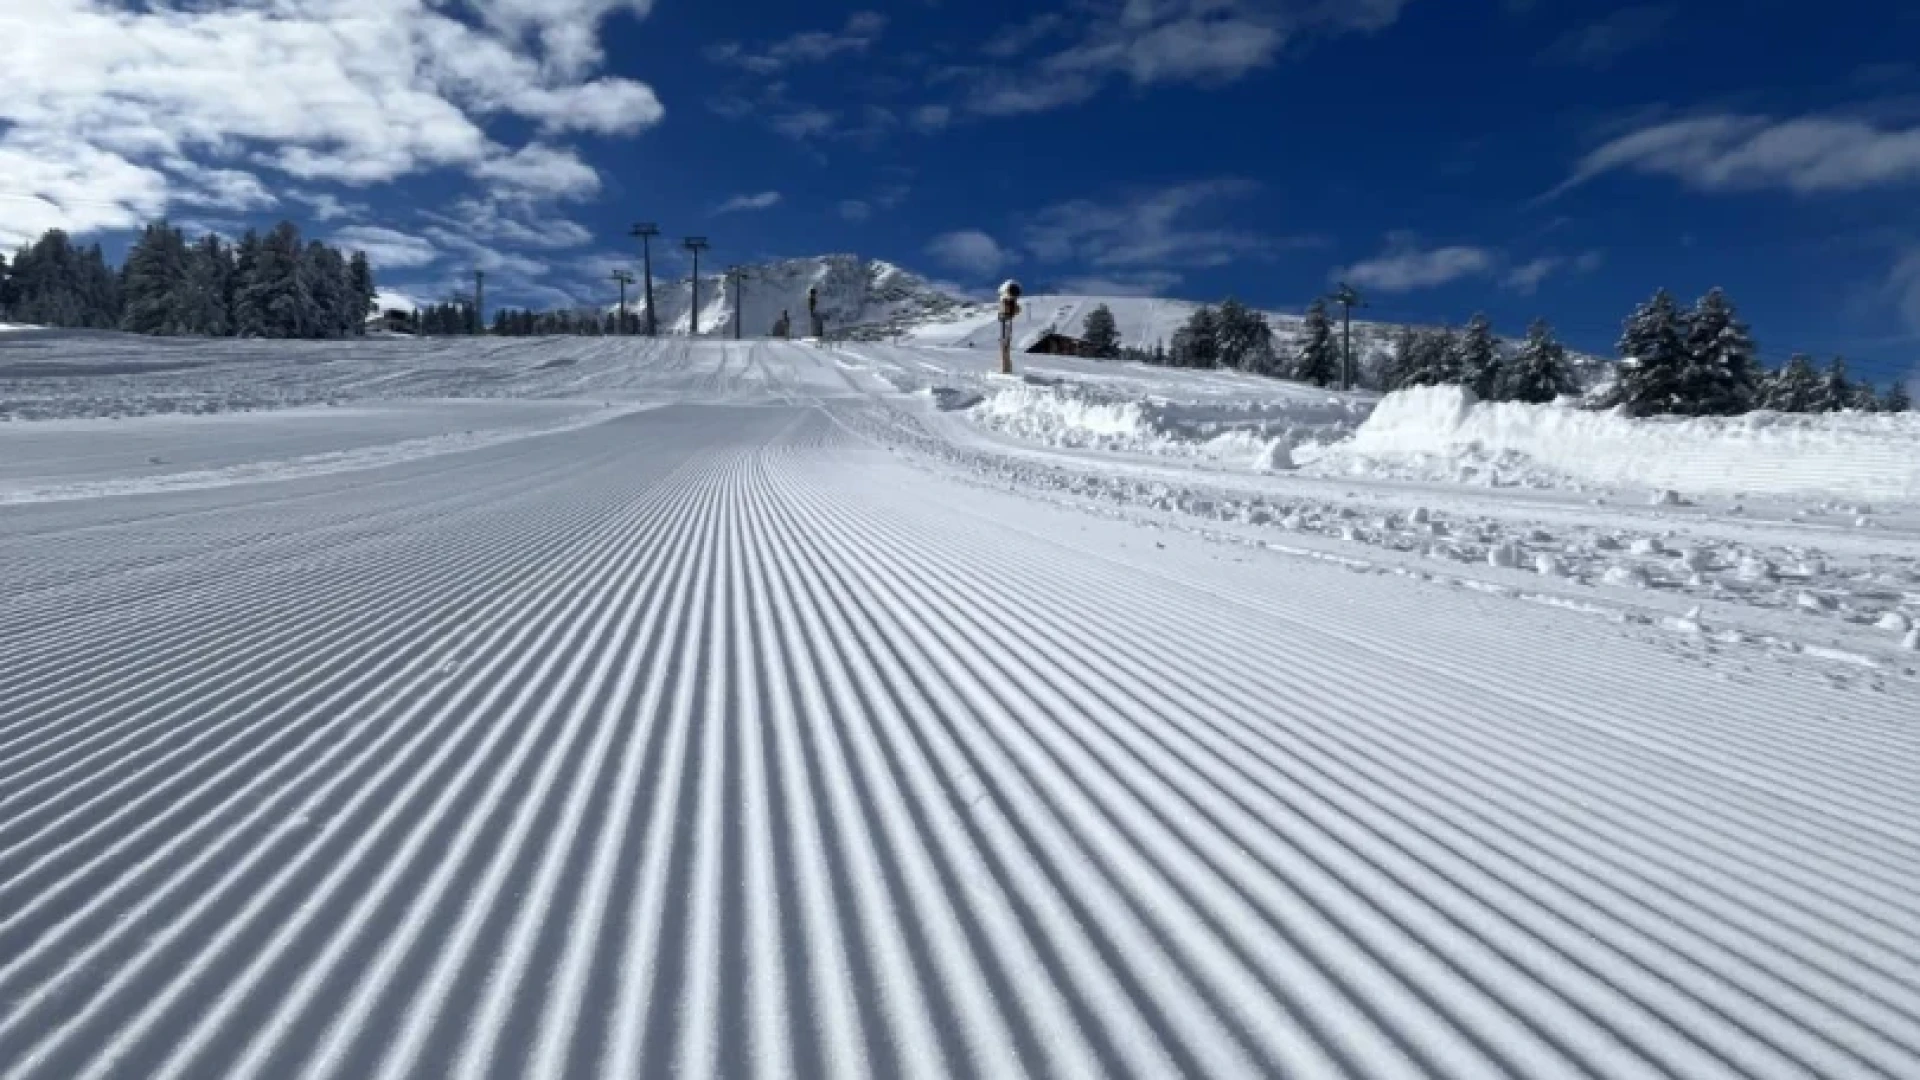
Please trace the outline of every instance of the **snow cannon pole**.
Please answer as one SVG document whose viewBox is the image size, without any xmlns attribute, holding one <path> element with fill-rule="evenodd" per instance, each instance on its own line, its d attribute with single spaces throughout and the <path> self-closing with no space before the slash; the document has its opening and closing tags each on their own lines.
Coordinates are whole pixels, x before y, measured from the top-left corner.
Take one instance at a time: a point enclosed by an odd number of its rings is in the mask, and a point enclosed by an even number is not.
<svg viewBox="0 0 1920 1080">
<path fill-rule="evenodd" d="M 1022 291 L 1018 281 L 1008 280 L 999 289 L 1000 351 L 1000 374 L 1013 375 L 1011 355 L 1013 321 L 1021 311 L 1019 300 Z"/>
</svg>

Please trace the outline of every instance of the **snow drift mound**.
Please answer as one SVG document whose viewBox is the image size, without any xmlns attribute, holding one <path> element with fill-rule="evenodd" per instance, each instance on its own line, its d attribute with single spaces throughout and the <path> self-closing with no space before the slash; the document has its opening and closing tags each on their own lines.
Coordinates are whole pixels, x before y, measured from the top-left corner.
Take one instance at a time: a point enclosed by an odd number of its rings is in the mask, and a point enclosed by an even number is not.
<svg viewBox="0 0 1920 1080">
<path fill-rule="evenodd" d="M 1298 401 L 1242 402 L 1239 409 L 1225 410 L 1161 400 L 1116 396 L 1077 384 L 1028 384 L 997 390 L 972 407 L 968 416 L 983 426 L 1023 440 L 1049 446 L 1210 460 L 1264 471 L 1292 466 L 1295 450 L 1305 444 L 1322 444 L 1346 437 L 1354 430 L 1348 422 L 1327 419 L 1327 408 L 1306 397 Z"/>
<path fill-rule="evenodd" d="M 1920 414 L 1881 415 L 1849 413 L 1808 416 L 1761 412 L 1730 418 L 1627 418 L 1616 413 L 1586 411 L 1568 404 L 1481 403 L 1464 387 L 1430 387 L 1387 395 L 1339 455 L 1346 472 L 1413 470 L 1433 475 L 1458 474 L 1466 464 L 1496 461 L 1511 469 L 1523 462 L 1579 482 L 1675 489 L 1690 492 L 1744 492 L 1802 495 L 1842 495 L 1864 499 L 1920 501 Z"/>
</svg>

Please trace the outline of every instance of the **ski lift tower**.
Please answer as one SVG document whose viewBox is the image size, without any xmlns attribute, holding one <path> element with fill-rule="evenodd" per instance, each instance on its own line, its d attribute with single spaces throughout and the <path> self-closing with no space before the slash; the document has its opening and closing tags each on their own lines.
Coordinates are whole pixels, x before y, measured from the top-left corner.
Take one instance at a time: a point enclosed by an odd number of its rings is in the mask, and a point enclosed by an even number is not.
<svg viewBox="0 0 1920 1080">
<path fill-rule="evenodd" d="M 730 266 L 724 275 L 733 288 L 734 310 L 734 338 L 739 341 L 742 337 L 742 312 L 744 300 L 744 282 L 749 276 L 745 267 L 739 266 Z"/>
<path fill-rule="evenodd" d="M 687 237 L 682 244 L 692 255 L 691 299 L 690 312 L 690 337 L 697 337 L 699 312 L 698 297 L 699 273 L 699 257 L 701 252 L 710 246 L 706 237 Z"/>
<path fill-rule="evenodd" d="M 644 297 L 647 313 L 646 332 L 649 337 L 657 336 L 657 328 L 653 295 L 650 256 L 650 239 L 659 235 L 660 231 L 656 223 L 647 222 L 634 224 L 629 235 L 640 240 L 643 252 Z"/>
</svg>

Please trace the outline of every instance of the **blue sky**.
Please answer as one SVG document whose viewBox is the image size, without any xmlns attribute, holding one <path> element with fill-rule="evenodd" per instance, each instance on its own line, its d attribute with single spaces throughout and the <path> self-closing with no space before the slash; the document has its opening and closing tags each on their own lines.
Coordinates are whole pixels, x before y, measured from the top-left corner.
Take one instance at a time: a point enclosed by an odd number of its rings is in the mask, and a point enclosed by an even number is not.
<svg viewBox="0 0 1920 1080">
<path fill-rule="evenodd" d="M 1085 0 L 1049 5 L 912 0 L 897 4 L 694 3 L 683 0 L 255 0 L 189 5 L 23 0 L 0 13 L 0 34 L 28 43 L 0 110 L 0 242 L 54 223 L 119 244 L 131 223 L 154 213 L 221 230 L 284 216 L 375 253 L 387 282 L 430 296 L 483 264 L 494 300 L 537 303 L 596 298 L 608 271 L 635 261 L 623 232 L 635 218 L 712 238 L 708 264 L 844 250 L 884 258 L 974 290 L 1011 274 L 1033 286 L 1213 298 L 1232 293 L 1260 306 L 1296 310 L 1343 276 L 1361 287 L 1376 318 L 1455 322 L 1484 309 L 1509 333 L 1544 315 L 1581 347 L 1609 351 L 1622 316 L 1659 285 L 1690 298 L 1718 283 L 1743 307 L 1772 363 L 1794 350 L 1844 355 L 1882 381 L 1920 360 L 1920 9 L 1894 3 L 1760 4 L 1618 4 L 1513 0 Z"/>
</svg>

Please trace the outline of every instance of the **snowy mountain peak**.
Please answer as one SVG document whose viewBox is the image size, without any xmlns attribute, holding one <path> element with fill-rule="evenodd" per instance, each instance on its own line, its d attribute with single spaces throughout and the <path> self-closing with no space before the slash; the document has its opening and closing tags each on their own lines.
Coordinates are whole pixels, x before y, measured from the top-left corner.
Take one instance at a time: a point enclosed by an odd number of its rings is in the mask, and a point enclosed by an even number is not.
<svg viewBox="0 0 1920 1080">
<path fill-rule="evenodd" d="M 965 304 L 941 291 L 920 276 L 894 264 L 843 252 L 747 265 L 737 291 L 724 272 L 702 274 L 699 281 L 699 328 L 701 335 L 731 335 L 738 305 L 741 332 L 747 336 L 768 335 L 783 313 L 789 318 L 793 337 L 808 335 L 808 290 L 816 290 L 817 311 L 830 334 L 860 330 L 864 336 L 878 336 L 947 316 Z M 661 332 L 683 334 L 691 330 L 692 280 L 655 280 L 655 299 Z M 633 306 L 644 316 L 644 301 Z"/>
</svg>

